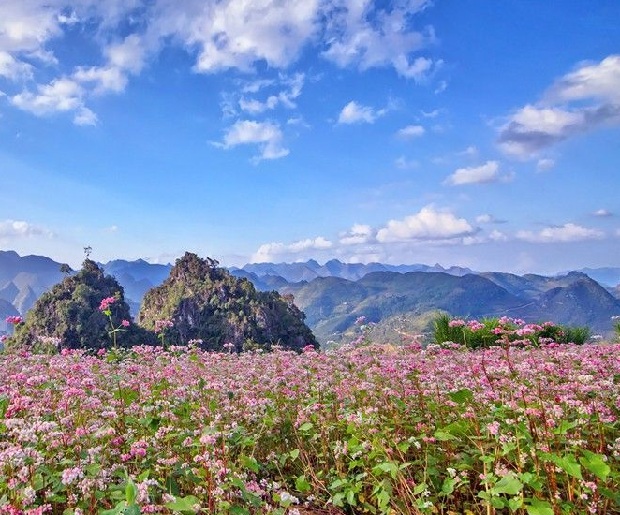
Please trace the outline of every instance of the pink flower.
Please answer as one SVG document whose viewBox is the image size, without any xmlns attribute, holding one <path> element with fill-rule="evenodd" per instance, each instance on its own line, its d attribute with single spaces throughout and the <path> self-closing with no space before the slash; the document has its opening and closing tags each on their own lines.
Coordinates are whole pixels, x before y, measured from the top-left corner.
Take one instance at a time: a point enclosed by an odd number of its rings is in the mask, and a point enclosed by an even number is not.
<svg viewBox="0 0 620 515">
<path fill-rule="evenodd" d="M 130 322 L 127 320 L 122 320 L 121 325 L 124 327 L 128 327 L 130 326 Z"/>
<path fill-rule="evenodd" d="M 99 309 L 101 311 L 105 311 L 109 309 L 110 305 L 111 305 L 116 301 L 116 297 L 107 297 L 102 300 L 100 304 Z"/>
<path fill-rule="evenodd" d="M 466 325 L 465 321 L 460 319 L 454 319 L 456 320 L 451 320 L 448 325 L 452 328 L 457 327 L 462 327 Z"/>
<path fill-rule="evenodd" d="M 174 326 L 174 323 L 170 320 L 156 320 L 155 323 L 155 332 L 160 333 L 162 333 L 166 328 L 170 328 Z"/>
<path fill-rule="evenodd" d="M 9 324 L 17 325 L 23 322 L 23 318 L 20 316 L 9 316 L 6 318 L 6 322 Z"/>
</svg>

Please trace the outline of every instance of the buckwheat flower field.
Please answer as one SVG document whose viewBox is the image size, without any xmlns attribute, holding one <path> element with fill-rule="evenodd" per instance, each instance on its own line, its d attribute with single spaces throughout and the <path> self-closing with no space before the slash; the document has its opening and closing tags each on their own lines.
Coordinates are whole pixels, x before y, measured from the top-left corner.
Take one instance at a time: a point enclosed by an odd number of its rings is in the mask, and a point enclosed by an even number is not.
<svg viewBox="0 0 620 515">
<path fill-rule="evenodd" d="M 536 515 L 620 513 L 620 345 L 547 345 L 538 347 L 495 347 L 473 351 L 456 345 L 422 347 L 359 346 L 331 352 L 208 353 L 191 348 L 163 349 L 148 347 L 94 354 L 68 350 L 56 355 L 0 354 L 0 514 L 137 514 L 141 513 L 304 514 L 477 514 L 510 513 Z"/>
</svg>

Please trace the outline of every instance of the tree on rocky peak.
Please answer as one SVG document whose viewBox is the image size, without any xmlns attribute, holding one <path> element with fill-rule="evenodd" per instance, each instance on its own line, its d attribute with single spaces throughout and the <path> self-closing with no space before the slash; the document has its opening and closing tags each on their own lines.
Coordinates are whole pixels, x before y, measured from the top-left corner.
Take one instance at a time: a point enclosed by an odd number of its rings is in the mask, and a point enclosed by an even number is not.
<svg viewBox="0 0 620 515">
<path fill-rule="evenodd" d="M 171 345 L 185 345 L 191 340 L 199 340 L 204 350 L 234 350 L 238 352 L 255 348 L 270 348 L 276 344 L 288 349 L 300 350 L 307 345 L 319 347 L 315 337 L 303 321 L 305 316 L 295 305 L 291 296 L 284 297 L 275 292 L 258 292 L 250 281 L 234 277 L 215 260 L 210 258 L 203 259 L 191 252 L 177 260 L 163 284 L 150 290 L 144 297 L 138 320 L 140 325 L 149 331 L 155 331 L 158 321 L 166 320 L 172 322 L 172 326 L 166 326 L 165 340 Z"/>
<path fill-rule="evenodd" d="M 7 347 L 32 349 L 52 343 L 59 348 L 106 348 L 111 346 L 112 341 L 110 337 L 111 323 L 118 327 L 115 335 L 119 346 L 125 347 L 144 342 L 149 337 L 147 333 L 132 324 L 124 327 L 121 322 L 131 320 L 128 306 L 124 299 L 124 292 L 122 287 L 112 276 L 106 275 L 96 262 L 87 257 L 76 274 L 67 276 L 38 299 L 34 306 L 27 314 L 24 323 L 17 327 L 14 335 L 8 343 Z M 103 299 L 115 298 L 109 303 L 110 317 L 106 316 L 100 308 Z"/>
</svg>

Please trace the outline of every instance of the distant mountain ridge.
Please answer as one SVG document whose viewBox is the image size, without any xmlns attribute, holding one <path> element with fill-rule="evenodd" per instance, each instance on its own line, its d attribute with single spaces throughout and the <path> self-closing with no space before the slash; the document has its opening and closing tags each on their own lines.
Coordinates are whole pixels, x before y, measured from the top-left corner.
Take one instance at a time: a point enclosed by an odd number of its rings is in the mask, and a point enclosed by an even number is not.
<svg viewBox="0 0 620 515">
<path fill-rule="evenodd" d="M 550 319 L 560 324 L 587 325 L 597 332 L 611 331 L 611 316 L 620 315 L 620 268 L 583 269 L 556 276 L 546 276 L 531 274 L 519 275 L 501 272 L 475 272 L 467 268 L 417 264 L 405 265 L 346 263 L 334 259 L 322 265 L 315 260 L 295 263 L 254 263 L 228 269 L 232 275 L 249 279 L 259 290 L 293 294 L 297 306 L 305 312 L 308 324 L 323 344 L 328 340 L 345 338 L 351 331 L 356 317 L 365 316 L 370 321 L 377 322 L 402 315 L 420 315 L 433 310 L 444 310 L 454 315 L 476 317 L 510 315 L 532 320 Z M 41 294 L 62 280 L 61 264 L 43 256 L 20 256 L 12 251 L 0 251 L 0 331 L 7 329 L 2 325 L 7 315 L 27 312 Z M 151 264 L 143 260 L 129 261 L 119 259 L 102 264 L 104 271 L 116 278 L 125 290 L 125 296 L 133 314 L 137 314 L 143 297 L 148 290 L 162 284 L 170 273 L 171 265 Z"/>
</svg>

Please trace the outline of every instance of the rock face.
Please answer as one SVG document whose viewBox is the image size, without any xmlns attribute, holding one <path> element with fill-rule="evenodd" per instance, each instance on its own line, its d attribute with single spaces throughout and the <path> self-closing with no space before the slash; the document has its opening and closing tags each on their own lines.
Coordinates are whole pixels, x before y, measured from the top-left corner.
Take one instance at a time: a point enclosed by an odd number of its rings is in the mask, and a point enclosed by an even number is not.
<svg viewBox="0 0 620 515">
<path fill-rule="evenodd" d="M 258 347 L 268 349 L 275 345 L 294 350 L 299 350 L 308 345 L 319 347 L 315 337 L 303 321 L 306 316 L 294 305 L 292 296 L 282 296 L 276 292 L 259 292 L 248 279 L 234 277 L 225 269 L 218 267 L 218 262 L 209 258 L 203 259 L 192 253 L 187 253 L 177 260 L 168 277 L 161 286 L 151 289 L 144 297 L 138 320 L 143 328 L 154 331 L 158 320 L 170 320 L 174 325 L 166 329 L 164 336 L 166 342 L 173 345 L 185 344 L 192 340 L 202 340 L 200 346 L 207 350 L 234 350 L 238 352 Z"/>
<path fill-rule="evenodd" d="M 114 297 L 117 299 L 109 306 L 114 326 L 119 329 L 123 320 L 131 320 L 129 308 L 124 299 L 123 287 L 112 277 L 104 274 L 103 270 L 93 261 L 86 258 L 81 270 L 74 275 L 66 277 L 39 298 L 32 309 L 28 312 L 25 322 L 16 332 L 10 344 L 20 348 L 31 348 L 52 337 L 57 340 L 60 348 L 90 348 L 94 349 L 111 347 L 112 343 L 110 320 L 99 310 L 101 302 L 104 298 Z M 144 336 L 140 329 L 130 324 L 115 333 L 118 346 L 128 346 L 139 343 Z"/>
</svg>

